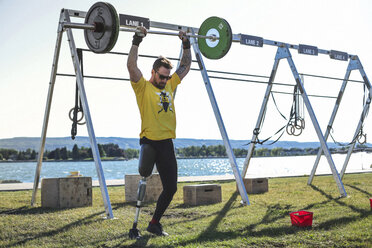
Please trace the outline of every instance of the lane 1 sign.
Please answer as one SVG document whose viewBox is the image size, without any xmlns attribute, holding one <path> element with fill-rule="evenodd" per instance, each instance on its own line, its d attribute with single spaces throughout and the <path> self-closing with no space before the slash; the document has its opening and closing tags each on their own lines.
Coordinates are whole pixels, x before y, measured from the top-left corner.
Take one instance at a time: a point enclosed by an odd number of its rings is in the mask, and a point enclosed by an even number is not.
<svg viewBox="0 0 372 248">
<path fill-rule="evenodd" d="M 120 26 L 136 27 L 141 26 L 145 27 L 146 29 L 150 29 L 150 20 L 147 18 L 146 18 L 135 16 L 120 14 L 119 13 L 120 22 Z"/>
</svg>

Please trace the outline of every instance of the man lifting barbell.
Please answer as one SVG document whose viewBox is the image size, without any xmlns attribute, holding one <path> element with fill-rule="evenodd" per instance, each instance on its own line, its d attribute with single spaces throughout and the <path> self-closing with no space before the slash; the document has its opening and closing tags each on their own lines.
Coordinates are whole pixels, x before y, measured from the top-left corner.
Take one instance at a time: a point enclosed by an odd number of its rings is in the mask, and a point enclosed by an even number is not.
<svg viewBox="0 0 372 248">
<path fill-rule="evenodd" d="M 142 178 L 139 183 L 137 197 L 137 202 L 135 219 L 132 228 L 129 232 L 130 238 L 139 238 L 141 237 L 137 227 L 138 218 L 142 201 L 143 201 L 146 189 L 146 178 L 151 175 L 155 163 L 162 182 L 163 190 L 158 199 L 153 217 L 148 226 L 147 231 L 158 236 L 168 236 L 163 230 L 160 220 L 173 198 L 177 190 L 177 163 L 174 151 L 173 140 L 175 137 L 176 121 L 176 117 L 174 105 L 174 92 L 177 86 L 190 70 L 191 64 L 191 59 L 190 42 L 185 32 L 180 31 L 179 36 L 182 41 L 183 47 L 183 54 L 178 68 L 175 73 L 171 74 L 172 65 L 168 59 L 161 57 L 155 60 L 151 73 L 151 78 L 147 81 L 143 76 L 137 65 L 138 51 L 139 45 L 147 34 L 147 30 L 143 27 L 138 27 L 140 32 L 136 32 L 133 37 L 132 46 L 128 55 L 127 66 L 130 76 L 131 84 L 135 93 L 141 117 L 141 123 L 140 144 L 141 146 L 139 164 L 139 172 Z"/>
</svg>

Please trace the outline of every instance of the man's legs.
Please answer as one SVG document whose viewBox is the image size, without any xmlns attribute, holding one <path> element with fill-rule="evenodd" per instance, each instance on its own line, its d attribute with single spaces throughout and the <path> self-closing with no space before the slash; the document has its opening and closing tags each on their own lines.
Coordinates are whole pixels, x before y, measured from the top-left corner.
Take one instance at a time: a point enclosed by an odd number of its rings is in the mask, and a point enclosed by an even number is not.
<svg viewBox="0 0 372 248">
<path fill-rule="evenodd" d="M 156 165 L 162 182 L 163 190 L 158 199 L 156 209 L 153 218 L 159 222 L 165 211 L 169 205 L 173 198 L 173 197 L 177 190 L 177 163 L 176 158 L 174 153 L 174 149 L 172 140 L 164 140 L 166 141 L 161 141 L 160 145 L 159 150 L 157 148 L 157 156 Z"/>
<path fill-rule="evenodd" d="M 159 173 L 162 182 L 163 190 L 158 199 L 155 211 L 152 219 L 147 229 L 148 231 L 153 233 L 157 235 L 169 235 L 162 231 L 162 227 L 159 222 L 165 211 L 167 209 L 173 198 L 173 197 L 177 190 L 177 163 L 176 158 L 174 152 L 174 148 L 173 143 L 171 139 L 168 140 L 156 141 L 154 147 L 157 153 L 156 162 L 157 169 Z"/>
</svg>

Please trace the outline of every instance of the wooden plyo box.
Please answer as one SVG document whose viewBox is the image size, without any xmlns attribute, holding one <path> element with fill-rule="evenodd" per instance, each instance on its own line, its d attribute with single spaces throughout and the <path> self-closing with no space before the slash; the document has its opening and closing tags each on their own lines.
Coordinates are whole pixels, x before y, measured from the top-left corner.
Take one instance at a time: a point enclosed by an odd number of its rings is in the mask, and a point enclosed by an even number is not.
<svg viewBox="0 0 372 248">
<path fill-rule="evenodd" d="M 160 177 L 160 175 L 156 173 L 146 178 L 146 189 L 145 196 L 143 202 L 148 202 L 157 201 L 163 189 Z M 138 174 L 127 174 L 129 175 L 125 175 L 125 200 L 126 202 L 130 202 L 137 201 L 137 194 L 139 182 L 140 181 L 142 177 Z"/>
<path fill-rule="evenodd" d="M 42 207 L 57 208 L 62 208 L 83 207 L 92 205 L 92 177 L 67 177 L 65 178 L 46 178 L 42 179 L 41 188 L 41 203 Z"/>
<path fill-rule="evenodd" d="M 266 178 L 243 178 L 243 182 L 245 187 L 248 194 L 257 194 L 261 193 L 268 192 L 268 179 Z M 238 191 L 238 186 L 237 189 Z"/>
<path fill-rule="evenodd" d="M 183 187 L 183 194 L 184 204 L 196 206 L 197 205 L 211 204 L 221 202 L 222 200 L 221 186 L 216 184 L 202 184 L 198 185 L 188 185 Z"/>
</svg>

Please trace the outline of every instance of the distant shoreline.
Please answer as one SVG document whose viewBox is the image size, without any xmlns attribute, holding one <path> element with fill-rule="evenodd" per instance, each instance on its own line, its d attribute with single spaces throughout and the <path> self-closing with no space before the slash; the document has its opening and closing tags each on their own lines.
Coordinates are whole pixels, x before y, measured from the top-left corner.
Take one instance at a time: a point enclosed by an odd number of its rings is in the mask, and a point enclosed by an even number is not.
<svg viewBox="0 0 372 248">
<path fill-rule="evenodd" d="M 46 160 L 42 161 L 43 163 L 48 162 L 94 162 L 94 159 L 87 159 L 85 160 Z M 175 158 L 178 160 L 187 159 L 228 159 L 227 155 L 224 157 L 179 157 Z M 1 160 L 0 163 L 37 163 L 37 160 L 10 160 L 12 161 L 5 160 Z M 279 157 L 287 157 L 308 156 L 312 156 L 315 154 L 301 154 L 303 155 L 285 156 L 286 155 L 280 156 L 253 156 L 254 158 L 258 158 Z M 101 159 L 102 162 L 109 161 L 124 161 L 135 160 L 133 159 L 118 158 L 120 157 L 116 158 L 110 159 Z M 368 150 L 366 150 L 354 149 L 353 154 L 355 153 L 359 153 L 363 152 L 368 153 L 372 153 L 372 151 Z M 338 152 L 332 153 L 332 155 L 337 154 L 345 154 L 348 152 L 346 151 L 344 152 Z M 247 156 L 238 156 L 235 158 L 244 158 Z M 137 159 L 139 158 L 134 158 Z"/>
</svg>

